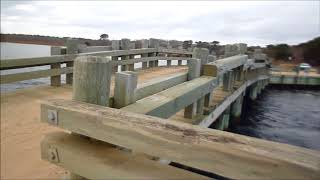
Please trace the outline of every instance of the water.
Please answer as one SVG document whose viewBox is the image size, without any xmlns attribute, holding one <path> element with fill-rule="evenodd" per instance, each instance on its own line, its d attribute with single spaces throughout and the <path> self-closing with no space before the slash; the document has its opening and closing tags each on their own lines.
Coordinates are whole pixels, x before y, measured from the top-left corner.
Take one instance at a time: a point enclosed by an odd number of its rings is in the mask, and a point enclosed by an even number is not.
<svg viewBox="0 0 320 180">
<path fill-rule="evenodd" d="M 320 91 L 312 90 L 292 90 L 294 89 L 287 90 L 268 87 L 255 102 L 250 102 L 245 114 L 246 114 L 242 119 L 240 125 L 238 125 L 231 130 L 233 132 L 245 135 L 278 142 L 290 144 L 312 149 L 320 150 Z"/>
<path fill-rule="evenodd" d="M 46 56 L 50 56 L 51 52 L 51 47 L 46 45 L 38 45 L 28 44 L 12 43 L 2 42 L 0 43 L 1 51 L 1 60 L 5 59 L 26 58 L 39 57 Z M 50 81 L 49 78 L 38 78 L 40 79 L 36 79 L 23 81 L 7 84 L 1 84 L 0 89 L 1 92 L 6 92 L 15 90 L 25 88 L 31 87 L 36 85 L 49 84 Z M 33 67 L 17 69 L 7 70 L 2 70 L 0 71 L 1 75 L 18 73 L 23 72 L 29 72 L 31 71 L 48 69 L 51 67 L 47 66 L 39 66 L 37 67 Z"/>
</svg>

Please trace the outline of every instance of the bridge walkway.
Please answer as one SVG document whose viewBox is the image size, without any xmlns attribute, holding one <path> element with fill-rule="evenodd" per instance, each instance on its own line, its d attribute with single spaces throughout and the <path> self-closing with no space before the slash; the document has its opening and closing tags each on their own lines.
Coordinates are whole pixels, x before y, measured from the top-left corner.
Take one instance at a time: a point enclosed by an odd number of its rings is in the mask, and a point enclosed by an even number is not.
<svg viewBox="0 0 320 180">
<path fill-rule="evenodd" d="M 65 85 L 58 87 L 46 86 L 38 86 L 34 87 L 1 94 L 1 175 L 1 179 L 13 179 L 22 178 L 24 179 L 29 177 L 42 179 L 46 179 L 49 177 L 53 179 L 58 179 L 67 172 L 64 169 L 47 162 L 40 159 L 40 142 L 44 135 L 50 132 L 62 130 L 40 122 L 40 102 L 49 99 L 72 99 L 72 87 L 69 85 Z M 171 67 L 159 67 L 138 71 L 138 83 L 142 83 L 155 78 L 169 76 L 177 73 L 186 72 L 188 67 L 184 66 L 173 66 Z M 111 84 L 111 89 L 114 87 L 114 80 Z M 111 90 L 111 94 L 113 94 L 113 90 Z"/>
</svg>

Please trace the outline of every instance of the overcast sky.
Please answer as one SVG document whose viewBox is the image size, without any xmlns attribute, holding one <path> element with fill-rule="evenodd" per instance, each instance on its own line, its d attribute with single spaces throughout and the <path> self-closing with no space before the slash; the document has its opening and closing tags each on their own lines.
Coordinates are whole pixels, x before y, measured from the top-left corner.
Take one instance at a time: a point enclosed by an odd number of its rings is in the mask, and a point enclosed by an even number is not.
<svg viewBox="0 0 320 180">
<path fill-rule="evenodd" d="M 101 33 L 105 33 L 109 34 L 110 39 L 119 39 L 124 38 L 137 39 L 155 37 L 153 38 L 202 41 L 208 41 L 219 40 L 222 44 L 242 42 L 252 45 L 261 45 L 282 43 L 297 44 L 314 38 L 320 35 L 320 1 L 240 1 L 235 2 L 229 1 L 224 2 L 220 1 L 216 2 L 206 1 L 198 2 L 188 1 L 168 2 L 170 1 L 158 2 L 149 2 L 145 1 L 139 2 L 130 2 L 120 1 L 121 2 L 89 1 L 80 2 L 74 1 L 59 1 L 55 2 L 49 1 L 5 1 L 1 0 L 1 33 L 37 34 L 41 35 L 78 37 L 98 39 Z"/>
</svg>

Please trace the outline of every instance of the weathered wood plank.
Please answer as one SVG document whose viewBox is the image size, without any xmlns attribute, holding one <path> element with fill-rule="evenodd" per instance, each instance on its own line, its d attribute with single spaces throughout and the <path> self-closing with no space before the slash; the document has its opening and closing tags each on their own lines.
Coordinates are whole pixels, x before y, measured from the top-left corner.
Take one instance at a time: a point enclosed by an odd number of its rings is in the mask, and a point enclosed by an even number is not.
<svg viewBox="0 0 320 180">
<path fill-rule="evenodd" d="M 155 161 L 147 159 L 141 154 L 131 154 L 120 150 L 114 146 L 106 143 L 95 141 L 91 141 L 84 137 L 69 134 L 62 132 L 54 132 L 56 133 L 51 133 L 45 136 L 41 143 L 41 158 L 55 164 L 81 176 L 90 179 L 156 179 L 209 179 L 209 178 L 190 172 L 170 166 L 161 164 Z M 53 159 L 52 153 L 57 156 Z"/>
<path fill-rule="evenodd" d="M 208 93 L 208 92 L 212 91 L 215 86 L 215 78 L 210 77 L 206 76 L 203 76 L 196 79 L 182 83 L 153 95 L 147 97 L 137 101 L 134 103 L 123 108 L 122 109 L 127 111 L 156 116 L 157 117 L 168 118 L 176 113 L 188 105 L 196 101 L 201 97 Z"/>
<path fill-rule="evenodd" d="M 109 105 L 110 85 L 111 81 L 112 67 L 112 62 L 110 58 L 97 57 L 91 56 L 86 56 L 82 57 L 78 57 L 74 64 L 74 70 L 73 77 L 74 81 L 73 88 L 73 99 L 80 101 L 107 106 Z"/>
<path fill-rule="evenodd" d="M 223 74 L 228 71 L 243 65 L 247 62 L 248 55 L 238 55 L 234 56 L 217 60 L 213 62 L 207 63 L 209 64 L 204 65 L 204 73 L 211 76 L 217 76 Z"/>
<path fill-rule="evenodd" d="M 112 49 L 112 47 L 110 46 L 87 46 L 85 47 L 80 49 L 79 52 L 80 53 L 96 52 L 103 51 L 111 51 Z"/>
<path fill-rule="evenodd" d="M 192 55 L 192 52 L 186 50 L 172 49 L 167 49 L 159 48 L 158 52 L 160 53 L 175 54 L 191 55 Z"/>
<path fill-rule="evenodd" d="M 215 173 L 226 177 L 238 179 L 257 179 L 266 178 L 270 179 L 274 178 L 283 179 L 317 179 L 320 175 L 320 155 L 319 151 L 311 150 L 290 145 L 273 142 L 230 133 L 172 121 L 166 121 L 163 119 L 106 107 L 68 100 L 50 100 L 41 104 L 41 122 L 51 122 L 51 116 L 48 117 L 48 112 L 57 111 L 57 117 L 58 121 L 56 125 L 62 128 L 87 136 L 113 144 L 128 148 L 140 152 L 144 152 L 149 155 L 166 159 L 206 171 Z"/>
<path fill-rule="evenodd" d="M 126 60 L 118 61 L 113 62 L 114 65 L 125 65 L 129 64 L 142 62 L 142 63 L 155 61 L 160 60 L 187 60 L 187 61 L 192 59 L 194 58 L 178 57 L 162 57 L 156 56 L 154 57 L 146 57 L 130 59 Z"/>
<path fill-rule="evenodd" d="M 1 84 L 11 83 L 14 82 L 27 80 L 40 78 L 45 77 L 56 76 L 58 75 L 72 73 L 73 71 L 74 70 L 70 67 L 66 67 L 64 68 L 50 69 L 44 70 L 40 70 L 36 71 L 19 73 L 13 74 L 2 75 L 0 76 L 1 80 Z"/>
<path fill-rule="evenodd" d="M 115 73 L 115 78 L 114 97 L 114 107 L 119 108 L 126 106 L 135 102 L 135 92 L 137 85 L 138 75 L 136 72 L 128 71 L 122 71 L 124 72 L 119 72 Z"/>
<path fill-rule="evenodd" d="M 90 56 L 88 55 L 95 56 L 118 56 L 129 55 L 133 55 L 156 52 L 158 50 L 155 48 L 146 48 L 144 49 L 120 50 L 112 51 L 102 51 L 98 52 L 82 53 L 76 54 L 60 55 L 43 57 L 29 58 L 10 59 L 8 60 L 1 59 L 0 68 L 0 70 L 27 67 L 43 65 L 46 65 L 54 63 L 61 63 L 71 61 L 80 56 Z"/>
<path fill-rule="evenodd" d="M 0 70 L 11 69 L 26 67 L 38 66 L 43 65 L 48 65 L 54 63 L 61 63 L 65 62 L 72 61 L 78 56 L 76 55 L 57 55 L 53 56 L 43 57 L 29 58 L 25 58 L 13 59 L 5 60 L 1 59 L 0 64 Z"/>
<path fill-rule="evenodd" d="M 153 79 L 148 82 L 143 83 L 138 85 L 138 87 L 136 90 L 136 100 L 139 100 L 148 96 L 155 94 L 164 90 L 182 83 L 186 81 L 187 81 L 187 73 L 179 73 L 172 76 L 164 77 Z"/>
</svg>

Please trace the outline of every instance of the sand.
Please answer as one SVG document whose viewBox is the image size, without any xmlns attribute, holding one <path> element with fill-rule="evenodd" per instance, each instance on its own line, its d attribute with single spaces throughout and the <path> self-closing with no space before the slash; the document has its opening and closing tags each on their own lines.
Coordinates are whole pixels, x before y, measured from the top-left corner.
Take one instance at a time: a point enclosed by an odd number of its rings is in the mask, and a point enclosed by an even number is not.
<svg viewBox="0 0 320 180">
<path fill-rule="evenodd" d="M 40 159 L 40 142 L 46 133 L 63 130 L 49 126 L 46 124 L 40 123 L 39 114 L 40 116 L 40 102 L 47 99 L 71 99 L 72 95 L 72 87 L 68 85 L 64 85 L 60 87 L 38 86 L 31 88 L 18 90 L 14 92 L 6 93 L 1 94 L 1 179 L 59 179 L 69 173 L 65 170 Z M 184 66 L 180 67 L 174 66 L 170 68 L 154 68 L 139 72 L 138 81 L 140 83 L 148 81 L 154 78 L 186 71 L 186 67 Z"/>
</svg>

